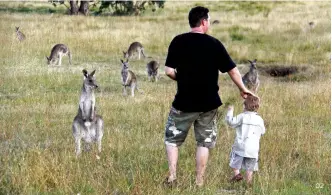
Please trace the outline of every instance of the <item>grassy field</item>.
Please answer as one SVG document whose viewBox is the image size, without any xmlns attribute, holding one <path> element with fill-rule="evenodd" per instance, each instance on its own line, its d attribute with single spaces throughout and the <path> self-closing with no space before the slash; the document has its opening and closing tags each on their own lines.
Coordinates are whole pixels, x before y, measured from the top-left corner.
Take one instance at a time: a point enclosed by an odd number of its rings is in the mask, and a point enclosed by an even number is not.
<svg viewBox="0 0 332 195">
<path fill-rule="evenodd" d="M 331 194 L 331 122 L 331 84 L 331 21 L 330 2 L 189 2 L 166 2 L 165 9 L 144 13 L 141 17 L 83 16 L 67 16 L 63 7 L 54 8 L 50 3 L 0 2 L 0 68 L 0 194 L 115 194 L 257 194 L 276 195 Z M 163 140 L 165 122 L 176 91 L 176 83 L 164 75 L 163 67 L 169 43 L 174 36 L 189 30 L 187 16 L 189 9 L 196 5 L 204 5 L 210 9 L 211 20 L 219 19 L 221 24 L 211 25 L 209 33 L 222 41 L 243 75 L 248 69 L 247 59 L 257 59 L 261 75 L 261 84 L 258 94 L 263 102 L 259 111 L 265 122 L 267 133 L 261 138 L 260 171 L 254 174 L 254 188 L 246 192 L 243 184 L 229 184 L 232 172 L 228 165 L 230 150 L 236 131 L 226 126 L 223 119 L 226 111 L 223 105 L 219 108 L 218 139 L 216 147 L 211 153 L 206 174 L 206 185 L 200 189 L 195 188 L 195 143 L 192 131 L 180 151 L 178 170 L 179 187 L 167 190 L 162 184 L 168 170 Z M 105 131 L 100 159 L 96 159 L 96 146 L 89 152 L 84 152 L 79 158 L 75 158 L 71 124 L 77 112 L 84 68 L 90 71 L 96 69 L 96 77 L 100 87 L 96 94 L 98 112 L 104 117 Z M 147 55 L 159 61 L 161 77 L 157 83 L 148 82 L 145 67 L 148 59 L 130 61 L 131 68 L 138 76 L 139 85 L 145 94 L 137 94 L 135 98 L 123 97 L 120 77 L 122 52 L 134 41 L 142 42 Z M 227 75 L 219 75 L 220 95 L 224 103 L 234 104 L 236 114 L 242 110 L 242 100 L 235 86 Z M 68 58 L 64 56 L 61 67 L 47 66 L 45 56 L 49 56 L 51 48 L 58 43 L 66 43 L 73 53 L 73 66 L 68 65 Z M 286 68 L 291 66 L 299 68 L 300 72 L 283 77 L 272 77 L 264 71 L 276 67 Z M 15 36 L 15 26 L 19 26 L 27 38 L 20 43 Z M 312 20 L 315 26 L 308 26 Z"/>
</svg>

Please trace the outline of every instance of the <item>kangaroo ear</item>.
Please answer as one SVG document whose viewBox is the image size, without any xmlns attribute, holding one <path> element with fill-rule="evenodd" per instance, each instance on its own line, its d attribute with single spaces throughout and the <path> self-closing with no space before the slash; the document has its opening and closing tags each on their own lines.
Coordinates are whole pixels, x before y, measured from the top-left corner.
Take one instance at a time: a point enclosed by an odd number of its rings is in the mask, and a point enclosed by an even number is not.
<svg viewBox="0 0 332 195">
<path fill-rule="evenodd" d="M 128 63 L 129 61 L 128 57 L 126 62 Z"/>
<path fill-rule="evenodd" d="M 255 60 L 252 62 L 256 63 L 257 61 L 257 59 L 253 59 Z"/>
<path fill-rule="evenodd" d="M 49 57 L 45 56 L 48 61 L 50 60 Z"/>
<path fill-rule="evenodd" d="M 123 63 L 124 63 L 122 59 L 119 60 Z"/>
<path fill-rule="evenodd" d="M 250 63 L 250 64 L 254 63 L 252 61 L 248 60 Z"/>
<path fill-rule="evenodd" d="M 90 76 L 94 76 L 96 70 L 95 70 L 91 72 L 90 75 Z"/>
<path fill-rule="evenodd" d="M 127 54 L 125 53 L 127 52 L 123 51 L 124 54 Z"/>
<path fill-rule="evenodd" d="M 88 77 L 88 73 L 87 70 L 83 69 L 82 71 L 84 76 L 87 78 Z"/>
</svg>

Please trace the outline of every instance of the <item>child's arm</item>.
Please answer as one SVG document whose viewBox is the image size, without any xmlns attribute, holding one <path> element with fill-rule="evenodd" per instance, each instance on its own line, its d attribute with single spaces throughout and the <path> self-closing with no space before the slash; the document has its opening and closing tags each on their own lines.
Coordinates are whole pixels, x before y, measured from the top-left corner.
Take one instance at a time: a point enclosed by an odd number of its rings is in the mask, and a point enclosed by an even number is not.
<svg viewBox="0 0 332 195">
<path fill-rule="evenodd" d="M 241 114 L 236 116 L 237 117 L 233 117 L 233 114 L 234 108 L 232 105 L 228 107 L 228 109 L 225 119 L 228 125 L 234 128 L 242 123 L 242 116 Z"/>
<path fill-rule="evenodd" d="M 261 126 L 262 130 L 262 134 L 261 135 L 265 134 L 266 129 L 264 125 L 264 121 L 262 119 L 262 125 Z"/>
</svg>

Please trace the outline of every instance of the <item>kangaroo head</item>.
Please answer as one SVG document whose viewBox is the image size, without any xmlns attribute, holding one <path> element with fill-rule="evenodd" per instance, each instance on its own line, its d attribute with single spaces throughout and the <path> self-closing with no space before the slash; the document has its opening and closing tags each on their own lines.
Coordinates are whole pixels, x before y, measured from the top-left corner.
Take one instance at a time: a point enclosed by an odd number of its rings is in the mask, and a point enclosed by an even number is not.
<svg viewBox="0 0 332 195">
<path fill-rule="evenodd" d="M 128 58 L 125 63 L 121 58 L 120 62 L 121 61 L 123 68 L 124 69 L 128 69 L 129 67 L 129 62 L 128 64 L 129 60 Z"/>
<path fill-rule="evenodd" d="M 50 65 L 52 59 L 46 56 L 48 66 L 49 65 Z"/>
<path fill-rule="evenodd" d="M 19 27 L 15 27 L 17 32 L 18 30 L 19 32 Z"/>
<path fill-rule="evenodd" d="M 129 57 L 129 53 L 124 51 L 123 50 L 124 58 L 128 58 Z"/>
<path fill-rule="evenodd" d="M 86 71 L 88 70 L 83 69 L 82 71 L 84 76 L 84 80 L 83 83 L 85 88 L 92 89 L 98 88 L 98 87 L 95 76 L 94 75 L 96 70 L 92 71 L 90 74 Z"/>
<path fill-rule="evenodd" d="M 256 63 L 257 61 L 257 59 L 252 60 L 254 61 L 247 60 L 249 61 L 251 65 L 250 68 L 257 69 Z"/>
</svg>

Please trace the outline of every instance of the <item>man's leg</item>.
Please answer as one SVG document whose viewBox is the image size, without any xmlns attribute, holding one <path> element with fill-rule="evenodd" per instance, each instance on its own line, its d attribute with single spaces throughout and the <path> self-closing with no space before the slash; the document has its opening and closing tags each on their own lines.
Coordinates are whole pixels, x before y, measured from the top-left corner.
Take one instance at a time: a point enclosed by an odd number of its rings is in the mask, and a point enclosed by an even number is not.
<svg viewBox="0 0 332 195">
<path fill-rule="evenodd" d="M 206 168 L 207 163 L 209 155 L 209 149 L 205 147 L 198 146 L 197 148 L 196 155 L 196 185 L 198 186 L 202 186 L 204 182 L 204 175 Z"/>
<path fill-rule="evenodd" d="M 176 178 L 176 172 L 178 157 L 178 147 L 176 146 L 166 145 L 167 159 L 168 159 L 169 173 L 168 182 L 171 182 L 175 180 Z"/>
<path fill-rule="evenodd" d="M 209 154 L 209 149 L 213 148 L 215 146 L 216 140 L 217 130 L 216 119 L 217 109 L 203 113 L 200 114 L 198 119 L 194 122 L 194 126 L 195 136 L 197 144 L 196 159 L 196 185 L 201 187 L 204 183 L 204 175 L 208 160 Z"/>
<path fill-rule="evenodd" d="M 176 172 L 178 157 L 178 148 L 185 140 L 191 125 L 198 115 L 197 113 L 185 113 L 178 110 L 172 107 L 168 117 L 168 119 L 166 123 L 165 134 L 165 141 L 167 157 L 169 169 L 169 173 L 168 182 L 171 182 L 176 179 Z"/>
</svg>

